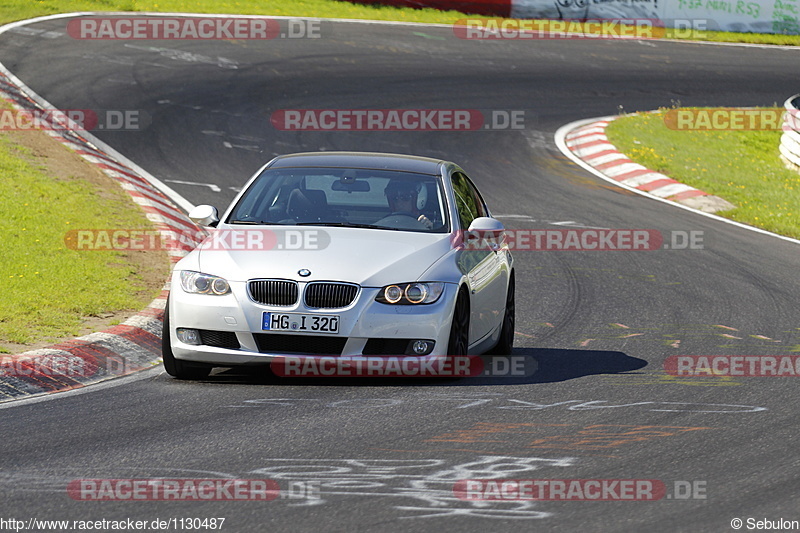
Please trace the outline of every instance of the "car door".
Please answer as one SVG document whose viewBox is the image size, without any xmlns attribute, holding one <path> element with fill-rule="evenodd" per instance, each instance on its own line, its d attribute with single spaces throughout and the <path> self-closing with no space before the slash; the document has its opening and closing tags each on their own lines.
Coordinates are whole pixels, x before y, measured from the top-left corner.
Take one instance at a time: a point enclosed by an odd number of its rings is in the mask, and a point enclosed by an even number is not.
<svg viewBox="0 0 800 533">
<path fill-rule="evenodd" d="M 474 343 L 482 339 L 493 331 L 502 319 L 505 305 L 505 296 L 508 274 L 504 267 L 505 263 L 497 251 L 487 248 L 467 249 L 459 251 L 457 258 L 459 268 L 466 277 L 470 293 L 471 312 L 470 329 L 470 343 Z M 465 232 L 476 217 L 489 216 L 485 203 L 477 189 L 471 181 L 463 172 L 455 171 L 451 177 L 460 227 Z"/>
</svg>

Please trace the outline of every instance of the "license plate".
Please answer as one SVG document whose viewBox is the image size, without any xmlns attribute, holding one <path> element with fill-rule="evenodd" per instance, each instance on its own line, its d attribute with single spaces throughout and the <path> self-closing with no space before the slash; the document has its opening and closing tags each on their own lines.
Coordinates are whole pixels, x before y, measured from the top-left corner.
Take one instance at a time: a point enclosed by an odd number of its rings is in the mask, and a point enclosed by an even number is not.
<svg viewBox="0 0 800 533">
<path fill-rule="evenodd" d="M 269 331 L 285 331 L 308 332 L 333 333 L 335 334 L 339 332 L 339 321 L 340 317 L 337 315 L 322 315 L 287 313 L 280 313 L 264 312 L 262 318 L 262 330 Z"/>
</svg>

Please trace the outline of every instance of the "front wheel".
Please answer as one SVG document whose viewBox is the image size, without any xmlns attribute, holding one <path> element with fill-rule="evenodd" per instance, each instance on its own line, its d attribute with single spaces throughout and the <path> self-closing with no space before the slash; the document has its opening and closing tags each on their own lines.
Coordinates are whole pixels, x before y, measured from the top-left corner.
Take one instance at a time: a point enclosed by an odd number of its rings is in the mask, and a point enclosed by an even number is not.
<svg viewBox="0 0 800 533">
<path fill-rule="evenodd" d="M 178 379 L 184 380 L 201 379 L 208 376 L 211 370 L 210 366 L 199 364 L 194 364 L 180 360 L 175 358 L 171 346 L 169 312 L 169 301 L 168 299 L 164 314 L 162 336 L 162 357 L 165 369 L 168 374 Z"/>
<path fill-rule="evenodd" d="M 469 330 L 470 318 L 469 299 L 465 289 L 462 288 L 458 294 L 454 310 L 449 339 L 447 356 L 466 356 L 469 345 Z"/>
<path fill-rule="evenodd" d="M 503 321 L 499 339 L 497 343 L 490 353 L 494 355 L 511 355 L 513 347 L 515 332 L 515 281 L 513 272 L 509 281 Z"/>
</svg>

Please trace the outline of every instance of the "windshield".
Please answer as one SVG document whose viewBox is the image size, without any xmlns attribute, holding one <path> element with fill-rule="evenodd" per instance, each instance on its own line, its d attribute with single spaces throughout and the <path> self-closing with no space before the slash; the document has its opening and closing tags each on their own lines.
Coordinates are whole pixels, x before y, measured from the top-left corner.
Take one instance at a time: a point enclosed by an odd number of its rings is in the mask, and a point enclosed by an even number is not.
<svg viewBox="0 0 800 533">
<path fill-rule="evenodd" d="M 334 225 L 389 229 L 402 231 L 449 232 L 441 177 L 398 171 L 334 168 L 281 168 L 265 170 L 252 184 L 239 201 L 228 219 L 228 224 Z"/>
</svg>

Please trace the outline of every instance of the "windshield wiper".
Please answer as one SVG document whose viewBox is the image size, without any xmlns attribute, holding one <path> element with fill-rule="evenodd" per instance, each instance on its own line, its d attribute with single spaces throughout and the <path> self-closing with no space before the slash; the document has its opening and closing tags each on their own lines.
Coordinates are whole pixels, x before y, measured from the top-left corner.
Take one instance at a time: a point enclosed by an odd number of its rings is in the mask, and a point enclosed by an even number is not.
<svg viewBox="0 0 800 533">
<path fill-rule="evenodd" d="M 278 225 L 277 223 L 273 222 L 266 221 L 244 220 L 234 220 L 228 223 L 233 224 L 237 224 L 258 225 Z"/>
<path fill-rule="evenodd" d="M 390 228 L 369 224 L 361 224 L 346 222 L 301 222 L 293 224 L 299 226 L 315 226 L 338 227 L 368 228 L 375 229 L 396 229 L 394 228 Z"/>
</svg>

